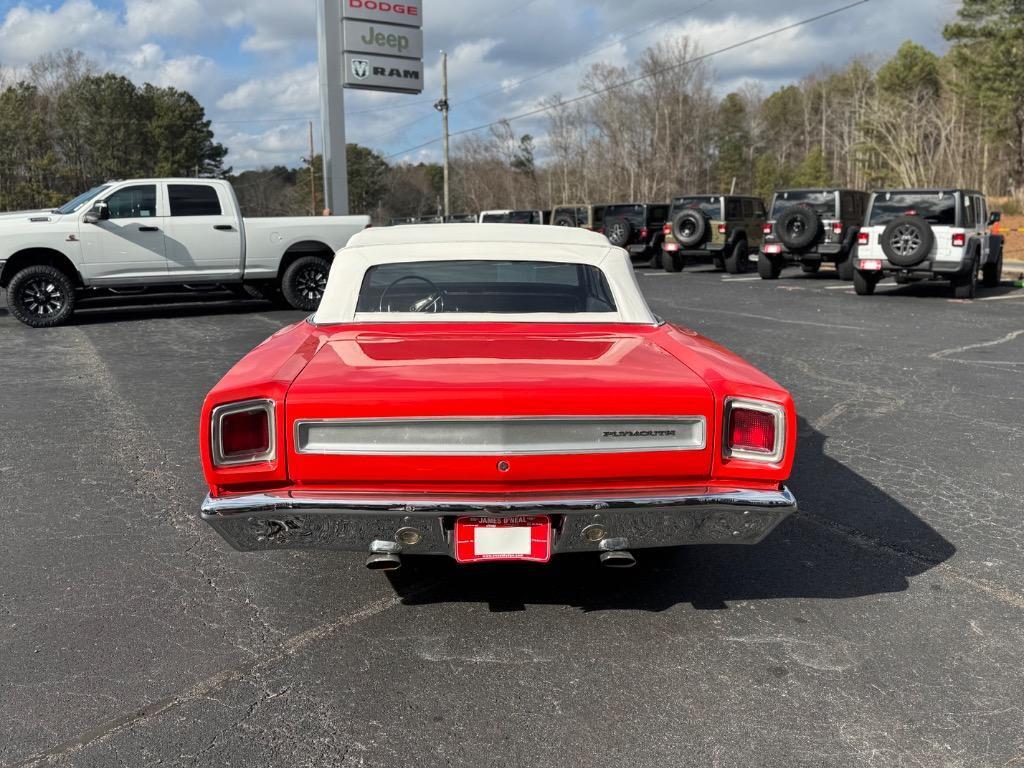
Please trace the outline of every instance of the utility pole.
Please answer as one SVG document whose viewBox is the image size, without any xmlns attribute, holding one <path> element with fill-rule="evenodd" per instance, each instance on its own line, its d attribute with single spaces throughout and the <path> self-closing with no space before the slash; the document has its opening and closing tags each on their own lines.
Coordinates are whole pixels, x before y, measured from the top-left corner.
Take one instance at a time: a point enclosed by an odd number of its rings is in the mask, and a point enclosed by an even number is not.
<svg viewBox="0 0 1024 768">
<path fill-rule="evenodd" d="M 315 152 L 313 130 L 313 122 L 309 121 L 309 146 L 310 150 L 309 157 L 311 200 L 311 216 L 317 216 L 315 177 L 315 165 L 314 167 Z"/>
<path fill-rule="evenodd" d="M 443 208 L 445 217 L 450 216 L 450 179 L 449 156 L 449 111 L 448 90 L 447 53 L 441 50 L 442 62 L 442 98 L 434 106 L 442 114 L 443 144 L 443 186 L 444 204 Z"/>
</svg>

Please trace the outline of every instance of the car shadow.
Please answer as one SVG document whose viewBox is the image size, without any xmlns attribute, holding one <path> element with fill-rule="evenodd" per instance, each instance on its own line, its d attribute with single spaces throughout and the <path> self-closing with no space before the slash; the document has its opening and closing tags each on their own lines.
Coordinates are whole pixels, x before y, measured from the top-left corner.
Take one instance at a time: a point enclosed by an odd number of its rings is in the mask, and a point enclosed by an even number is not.
<svg viewBox="0 0 1024 768">
<path fill-rule="evenodd" d="M 447 558 L 408 558 L 404 568 L 387 574 L 397 594 L 409 605 L 464 602 L 487 604 L 492 611 L 519 611 L 530 605 L 566 605 L 586 611 L 613 610 L 663 611 L 684 603 L 699 609 L 722 610 L 735 601 L 789 599 L 842 599 L 905 591 L 914 577 L 953 557 L 955 547 L 905 506 L 824 452 L 825 437 L 801 420 L 800 444 L 791 487 L 802 510 L 786 521 L 761 544 L 753 546 L 699 546 L 634 552 L 639 565 L 628 570 L 602 568 L 595 554 L 560 555 L 546 565 L 500 564 L 460 567 Z"/>
</svg>

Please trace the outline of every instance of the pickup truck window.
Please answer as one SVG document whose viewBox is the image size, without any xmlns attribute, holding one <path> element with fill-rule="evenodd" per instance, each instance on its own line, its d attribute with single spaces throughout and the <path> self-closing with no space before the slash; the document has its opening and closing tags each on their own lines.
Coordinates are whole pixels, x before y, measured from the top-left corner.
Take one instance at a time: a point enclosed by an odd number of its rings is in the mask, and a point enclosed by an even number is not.
<svg viewBox="0 0 1024 768">
<path fill-rule="evenodd" d="M 357 312 L 368 313 L 422 312 L 519 314 L 526 313 L 605 313 L 617 311 L 605 274 L 595 266 L 582 264 L 530 261 L 467 261 L 413 262 L 376 265 L 367 270 L 358 296 Z"/>
<path fill-rule="evenodd" d="M 109 188 L 109 185 L 102 185 L 93 188 L 70 201 L 52 212 L 66 215 L 74 213 L 105 190 Z"/>
<path fill-rule="evenodd" d="M 171 216 L 222 216 L 222 209 L 216 189 L 212 186 L 199 184 L 169 184 L 168 188 Z"/>
<path fill-rule="evenodd" d="M 141 218 L 156 216 L 156 185 L 138 185 L 124 188 L 117 191 L 106 199 L 110 219 Z"/>
</svg>

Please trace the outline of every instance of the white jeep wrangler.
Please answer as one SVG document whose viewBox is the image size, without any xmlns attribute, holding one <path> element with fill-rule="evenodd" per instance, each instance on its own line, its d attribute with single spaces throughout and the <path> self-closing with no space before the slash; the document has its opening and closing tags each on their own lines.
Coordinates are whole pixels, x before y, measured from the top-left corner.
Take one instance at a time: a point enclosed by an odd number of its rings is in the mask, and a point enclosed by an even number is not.
<svg viewBox="0 0 1024 768">
<path fill-rule="evenodd" d="M 872 196 L 864 226 L 860 230 L 854 264 L 854 287 L 858 295 L 871 295 L 882 278 L 892 274 L 900 284 L 922 279 L 945 279 L 951 281 L 955 298 L 972 299 L 976 293 L 980 270 L 984 287 L 997 287 L 1001 279 L 1003 242 L 1002 236 L 991 233 L 990 228 L 1002 218 L 999 212 L 989 213 L 985 196 L 970 190 L 948 189 L 944 190 L 893 190 L 876 192 Z"/>
</svg>

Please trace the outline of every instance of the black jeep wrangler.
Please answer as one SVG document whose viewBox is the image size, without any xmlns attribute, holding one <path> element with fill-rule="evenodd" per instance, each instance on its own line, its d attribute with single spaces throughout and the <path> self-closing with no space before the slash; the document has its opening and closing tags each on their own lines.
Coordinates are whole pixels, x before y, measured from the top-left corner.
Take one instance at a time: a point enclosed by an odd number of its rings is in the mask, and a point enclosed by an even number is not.
<svg viewBox="0 0 1024 768">
<path fill-rule="evenodd" d="M 612 245 L 626 249 L 633 259 L 649 261 L 654 266 L 661 266 L 661 247 L 664 236 L 663 228 L 667 220 L 670 206 L 666 204 L 651 204 L 632 203 L 626 204 L 607 205 L 604 209 L 603 223 L 600 229 Z"/>
<path fill-rule="evenodd" d="M 764 242 L 758 260 L 758 272 L 763 279 L 777 279 L 786 263 L 800 263 L 805 273 L 815 273 L 825 261 L 835 263 L 841 280 L 853 280 L 853 266 L 850 256 L 857 243 L 857 236 L 867 210 L 870 198 L 869 193 L 853 190 L 784 190 L 775 193 L 767 222 L 764 229 Z"/>
</svg>

